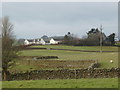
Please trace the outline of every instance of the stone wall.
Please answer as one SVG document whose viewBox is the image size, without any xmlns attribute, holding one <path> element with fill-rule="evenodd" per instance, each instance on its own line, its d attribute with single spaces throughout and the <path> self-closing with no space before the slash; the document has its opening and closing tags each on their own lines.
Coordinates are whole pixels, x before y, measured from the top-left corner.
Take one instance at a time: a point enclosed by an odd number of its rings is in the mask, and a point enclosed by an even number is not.
<svg viewBox="0 0 120 90">
<path fill-rule="evenodd" d="M 28 72 L 21 73 L 17 73 L 11 74 L 11 80 L 33 80 L 48 79 L 72 79 L 87 78 L 112 78 L 120 76 L 120 68 L 113 68 L 109 69 L 79 69 L 71 70 L 67 69 L 57 70 L 36 70 Z"/>
</svg>

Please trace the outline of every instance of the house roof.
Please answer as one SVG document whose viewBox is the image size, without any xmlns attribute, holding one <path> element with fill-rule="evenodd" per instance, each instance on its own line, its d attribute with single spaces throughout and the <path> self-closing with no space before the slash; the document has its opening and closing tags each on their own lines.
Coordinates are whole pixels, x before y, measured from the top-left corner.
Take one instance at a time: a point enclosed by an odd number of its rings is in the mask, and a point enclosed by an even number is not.
<svg viewBox="0 0 120 90">
<path fill-rule="evenodd" d="M 42 38 L 45 42 L 49 42 L 51 38 Z"/>
<path fill-rule="evenodd" d="M 33 42 L 33 39 L 26 39 L 30 42 Z"/>
<path fill-rule="evenodd" d="M 50 37 L 57 41 L 60 41 L 64 40 L 64 36 L 53 36 L 55 37 Z"/>
<path fill-rule="evenodd" d="M 20 42 L 20 43 L 25 41 L 25 39 L 19 39 L 18 42 Z"/>
<path fill-rule="evenodd" d="M 35 39 L 34 39 L 36 43 L 38 40 L 40 41 L 40 39 Z"/>
<path fill-rule="evenodd" d="M 29 42 L 33 42 L 35 40 L 36 43 L 38 40 L 40 41 L 40 39 L 43 39 L 46 43 L 50 42 L 50 41 L 52 38 L 56 41 L 60 41 L 64 40 L 64 36 L 59 36 L 49 37 L 45 35 L 41 37 L 39 40 L 39 38 L 35 39 L 25 39 L 23 40 L 28 40 Z"/>
</svg>

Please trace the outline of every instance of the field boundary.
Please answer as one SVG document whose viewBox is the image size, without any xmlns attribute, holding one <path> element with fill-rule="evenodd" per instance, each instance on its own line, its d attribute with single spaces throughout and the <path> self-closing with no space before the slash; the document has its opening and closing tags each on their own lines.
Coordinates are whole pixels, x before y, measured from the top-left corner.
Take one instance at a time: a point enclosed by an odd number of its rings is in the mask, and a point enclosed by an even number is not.
<svg viewBox="0 0 120 90">
<path fill-rule="evenodd" d="M 23 73 L 23 72 L 16 73 L 12 73 L 11 72 L 10 77 L 11 75 L 10 80 L 35 80 L 48 79 L 46 80 L 51 79 L 73 79 L 88 78 L 116 78 L 120 77 L 120 68 L 103 69 L 93 68 L 95 69 L 85 68 L 87 69 L 83 68 L 85 69 L 70 69 L 72 70 L 68 69 L 54 70 L 38 70 L 28 71 Z"/>
<path fill-rule="evenodd" d="M 68 49 L 62 49 L 50 48 L 34 48 L 29 47 L 22 49 L 25 50 L 60 50 L 69 51 L 73 51 L 86 52 L 100 52 L 100 51 L 96 51 L 84 50 L 80 50 Z M 103 52 L 120 52 L 118 51 L 101 51 Z"/>
</svg>

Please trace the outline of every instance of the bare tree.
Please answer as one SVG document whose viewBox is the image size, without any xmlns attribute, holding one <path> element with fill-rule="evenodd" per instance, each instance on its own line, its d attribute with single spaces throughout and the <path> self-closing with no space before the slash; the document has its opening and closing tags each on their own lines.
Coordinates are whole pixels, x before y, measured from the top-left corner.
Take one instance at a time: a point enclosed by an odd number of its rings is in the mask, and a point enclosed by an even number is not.
<svg viewBox="0 0 120 90">
<path fill-rule="evenodd" d="M 2 66 L 3 76 L 3 80 L 9 80 L 9 71 L 8 70 L 14 63 L 15 58 L 17 58 L 18 54 L 17 54 L 19 50 L 13 46 L 13 44 L 15 40 L 15 38 L 13 34 L 13 26 L 11 22 L 10 22 L 8 17 L 7 16 L 3 18 L 2 21 Z"/>
</svg>

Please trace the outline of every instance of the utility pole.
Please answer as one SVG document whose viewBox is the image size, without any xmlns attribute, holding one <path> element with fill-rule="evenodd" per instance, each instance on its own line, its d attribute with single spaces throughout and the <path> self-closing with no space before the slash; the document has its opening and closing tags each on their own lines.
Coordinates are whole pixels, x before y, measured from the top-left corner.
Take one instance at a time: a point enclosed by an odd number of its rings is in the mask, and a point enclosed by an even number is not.
<svg viewBox="0 0 120 90">
<path fill-rule="evenodd" d="M 102 54 L 102 40 L 103 42 L 102 38 L 103 40 L 102 33 L 103 28 L 101 24 L 100 29 L 100 51 Z"/>
<path fill-rule="evenodd" d="M 101 24 L 100 29 L 100 60 L 102 60 L 102 40 L 103 42 L 102 38 L 103 40 L 102 32 L 103 28 Z"/>
</svg>

